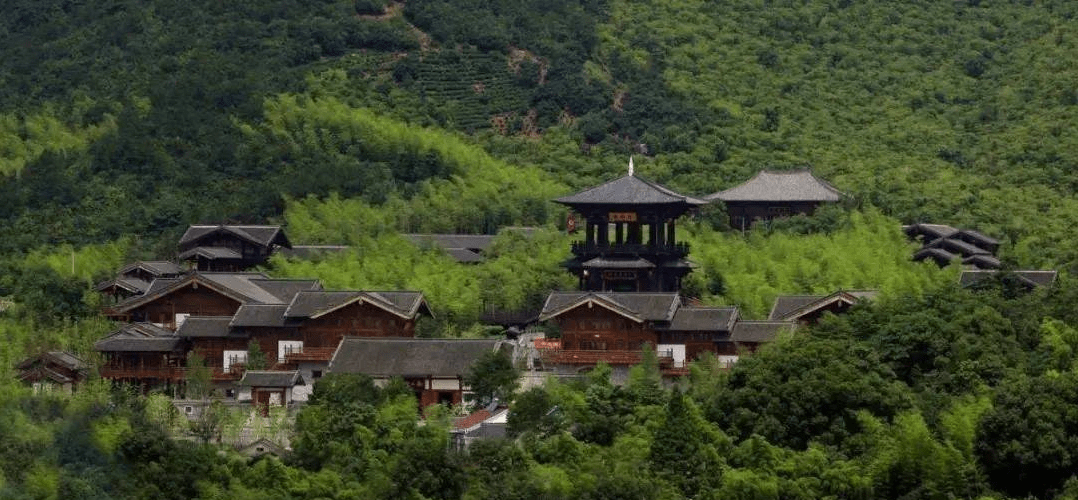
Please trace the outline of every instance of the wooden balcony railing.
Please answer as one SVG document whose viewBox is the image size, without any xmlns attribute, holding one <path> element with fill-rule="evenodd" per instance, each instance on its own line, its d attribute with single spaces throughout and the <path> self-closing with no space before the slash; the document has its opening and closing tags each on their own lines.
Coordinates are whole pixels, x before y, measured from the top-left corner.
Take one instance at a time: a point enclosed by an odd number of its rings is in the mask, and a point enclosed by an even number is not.
<svg viewBox="0 0 1078 500">
<path fill-rule="evenodd" d="M 289 364 L 299 362 L 306 362 L 329 361 L 332 357 L 337 348 L 334 347 L 305 347 L 298 350 L 286 350 L 284 363 Z"/>
<path fill-rule="evenodd" d="M 622 366 L 639 364 L 642 360 L 642 353 L 637 350 L 632 351 L 624 350 L 574 350 L 552 349 L 541 349 L 540 354 L 544 362 L 548 363 L 574 365 L 592 365 L 601 361 L 611 365 L 617 365 Z M 659 363 L 661 368 L 672 367 L 673 362 L 672 351 L 659 351 Z"/>
<path fill-rule="evenodd" d="M 117 366 L 109 366 L 107 365 L 100 368 L 100 373 L 102 378 L 111 379 L 154 379 L 178 381 L 184 379 L 186 375 L 186 368 L 180 367 L 143 367 L 135 366 L 131 367 Z"/>
<path fill-rule="evenodd" d="M 642 254 L 647 255 L 657 254 L 662 255 L 669 255 L 677 257 L 684 257 L 689 254 L 690 248 L 688 243 L 682 242 L 671 244 L 662 244 L 616 243 L 602 244 L 580 241 L 576 241 L 571 244 L 571 250 L 574 255 L 581 256 L 627 254 L 638 255 Z"/>
</svg>

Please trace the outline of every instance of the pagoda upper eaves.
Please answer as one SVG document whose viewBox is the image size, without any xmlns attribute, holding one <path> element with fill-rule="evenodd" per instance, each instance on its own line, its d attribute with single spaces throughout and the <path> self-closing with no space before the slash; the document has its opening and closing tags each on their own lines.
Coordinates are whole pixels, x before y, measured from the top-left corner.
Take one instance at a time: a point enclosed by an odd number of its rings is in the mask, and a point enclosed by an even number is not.
<svg viewBox="0 0 1078 500">
<path fill-rule="evenodd" d="M 681 194 L 658 184 L 650 182 L 633 175 L 627 175 L 572 195 L 555 199 L 556 202 L 573 207 L 592 205 L 682 205 L 687 209 L 695 206 L 704 205 L 709 202 L 694 197 Z"/>
</svg>

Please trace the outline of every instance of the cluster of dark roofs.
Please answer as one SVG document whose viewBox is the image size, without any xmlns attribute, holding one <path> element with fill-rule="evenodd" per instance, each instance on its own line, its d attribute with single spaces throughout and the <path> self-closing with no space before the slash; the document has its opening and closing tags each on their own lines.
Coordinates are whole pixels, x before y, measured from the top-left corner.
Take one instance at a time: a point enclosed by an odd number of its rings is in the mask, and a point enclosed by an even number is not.
<svg viewBox="0 0 1078 500">
<path fill-rule="evenodd" d="M 967 229 L 958 229 L 950 226 L 938 224 L 917 223 L 903 226 L 903 231 L 910 239 L 922 242 L 922 247 L 914 253 L 913 260 L 920 261 L 930 259 L 938 265 L 944 267 L 958 260 L 963 264 L 978 269 L 1000 269 L 1001 263 L 995 255 L 1000 245 L 999 241 L 975 230 Z"/>
<path fill-rule="evenodd" d="M 903 231 L 911 240 L 920 241 L 923 246 L 913 254 L 913 260 L 920 261 L 928 259 L 943 267 L 957 261 L 966 267 L 960 275 L 960 284 L 964 287 L 971 288 L 979 286 L 987 279 L 1003 274 L 1013 277 L 1016 283 L 1028 289 L 1051 285 L 1056 280 L 1057 272 L 1053 270 L 1027 270 L 1001 271 L 1002 265 L 996 254 L 1000 245 L 999 241 L 975 230 L 955 228 L 947 225 L 919 223 L 903 226 Z"/>
</svg>

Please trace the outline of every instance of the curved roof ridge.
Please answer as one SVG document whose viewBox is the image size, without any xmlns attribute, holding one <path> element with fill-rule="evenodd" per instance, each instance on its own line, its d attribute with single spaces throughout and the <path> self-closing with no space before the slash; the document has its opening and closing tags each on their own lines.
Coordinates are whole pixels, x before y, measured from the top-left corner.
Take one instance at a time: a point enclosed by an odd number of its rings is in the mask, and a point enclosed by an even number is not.
<svg viewBox="0 0 1078 500">
<path fill-rule="evenodd" d="M 838 201 L 847 195 L 826 181 L 817 177 L 808 169 L 784 170 L 780 171 L 763 169 L 759 171 L 747 181 L 741 184 L 705 197 L 709 201 L 719 200 L 724 201 Z"/>
<path fill-rule="evenodd" d="M 707 201 L 691 196 L 678 193 L 667 187 L 634 175 L 625 175 L 594 187 L 583 190 L 572 195 L 556 198 L 555 202 L 568 205 L 583 204 L 604 204 L 608 205 L 627 204 L 669 204 L 684 203 L 690 205 L 705 205 Z"/>
</svg>

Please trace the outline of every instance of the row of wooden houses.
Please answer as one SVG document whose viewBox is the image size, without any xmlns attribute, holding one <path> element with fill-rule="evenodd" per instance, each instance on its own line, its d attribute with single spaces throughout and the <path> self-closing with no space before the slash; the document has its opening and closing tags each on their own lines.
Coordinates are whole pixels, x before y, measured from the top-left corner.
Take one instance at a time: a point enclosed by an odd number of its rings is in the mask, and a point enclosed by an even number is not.
<svg viewBox="0 0 1078 500">
<path fill-rule="evenodd" d="M 543 376 L 573 376 L 603 361 L 622 374 L 642 359 L 644 350 L 655 350 L 665 376 L 686 375 L 688 363 L 708 353 L 727 365 L 800 325 L 816 322 L 826 312 L 838 314 L 875 296 L 873 291 L 840 291 L 827 295 L 778 297 L 767 320 L 744 320 L 736 307 L 704 307 L 681 295 L 681 281 L 693 268 L 687 244 L 678 240 L 677 219 L 716 199 L 725 202 L 734 227 L 747 227 L 752 221 L 812 212 L 819 203 L 838 201 L 843 194 L 806 171 L 762 172 L 745 184 L 701 199 L 683 194 L 633 175 L 630 161 L 630 174 L 554 201 L 568 207 L 581 222 L 582 240 L 572 243 L 564 268 L 578 278 L 578 291 L 552 291 L 535 319 L 559 333 L 530 345 L 510 339 L 465 340 L 415 338 L 417 322 L 434 315 L 420 291 L 325 290 L 316 279 L 278 279 L 247 269 L 264 264 L 277 251 L 301 256 L 279 226 L 192 225 L 179 240 L 177 261 L 135 262 L 119 270 L 118 276 L 96 287 L 113 298 L 104 313 L 121 326 L 94 346 L 105 358 L 99 373 L 109 380 L 182 394 L 197 359 L 204 364 L 218 396 L 265 405 L 304 401 L 315 381 L 330 372 L 363 373 L 380 378 L 401 377 L 414 389 L 421 404 L 461 403 L 468 388 L 463 380 L 469 366 L 485 352 L 503 350 Z M 441 248 L 464 264 L 483 260 L 492 236 L 406 235 L 414 244 Z M 312 251 L 338 251 L 347 247 L 333 246 Z"/>
</svg>

